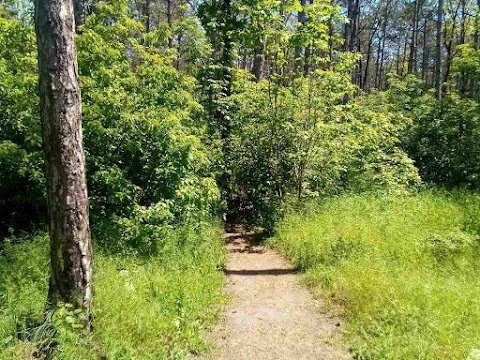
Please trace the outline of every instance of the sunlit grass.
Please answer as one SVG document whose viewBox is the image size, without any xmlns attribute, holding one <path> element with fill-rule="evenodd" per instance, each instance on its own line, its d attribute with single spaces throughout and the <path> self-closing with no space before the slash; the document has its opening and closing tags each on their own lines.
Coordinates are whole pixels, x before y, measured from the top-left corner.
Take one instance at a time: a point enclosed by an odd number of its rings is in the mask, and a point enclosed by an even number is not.
<svg viewBox="0 0 480 360">
<path fill-rule="evenodd" d="M 476 232 L 480 219 L 478 210 L 480 202 L 477 197 L 463 193 L 455 196 L 426 192 L 411 196 L 353 195 L 329 199 L 320 205 L 312 205 L 302 213 L 290 213 L 280 226 L 278 236 L 271 242 L 306 272 L 306 281 L 343 309 L 347 322 L 347 339 L 358 359 L 466 359 L 480 344 L 480 311 L 479 240 Z"/>
<path fill-rule="evenodd" d="M 97 359 L 104 354 L 109 359 L 186 359 L 192 354 L 206 352 L 208 345 L 202 331 L 213 323 L 223 301 L 223 273 L 217 269 L 222 266 L 225 256 L 220 239 L 221 230 L 218 225 L 198 228 L 180 228 L 171 232 L 163 245 L 167 249 L 158 256 L 145 258 L 97 252 L 95 257 L 94 330 L 90 337 L 83 337 L 61 332 L 57 336 L 56 359 Z M 46 296 L 48 287 L 48 237 L 42 233 L 18 244 L 7 244 L 0 258 L 0 293 L 2 297 L 0 303 L 0 359 L 30 359 L 41 343 L 42 339 L 33 337 L 34 329 L 43 322 Z"/>
</svg>

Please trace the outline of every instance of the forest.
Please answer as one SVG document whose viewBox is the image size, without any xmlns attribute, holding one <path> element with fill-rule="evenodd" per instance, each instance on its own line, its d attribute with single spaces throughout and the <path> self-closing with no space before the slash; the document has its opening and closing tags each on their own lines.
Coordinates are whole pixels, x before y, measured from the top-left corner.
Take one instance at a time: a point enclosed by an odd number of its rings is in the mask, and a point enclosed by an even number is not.
<svg viewBox="0 0 480 360">
<path fill-rule="evenodd" d="M 345 359 L 437 359 L 480 360 L 480 0 L 0 0 L 0 359 L 94 360 L 99 359 L 216 359 L 211 333 L 234 302 L 228 290 L 232 259 L 258 255 L 253 244 L 240 252 L 224 246 L 231 228 L 262 236 L 261 246 L 289 260 L 296 272 L 290 275 L 325 305 L 324 313 L 339 319 L 339 339 L 328 345 L 345 351 Z M 285 353 L 281 359 L 312 359 L 317 357 Z M 236 360 L 258 358 L 237 350 Z M 260 359 L 280 359 L 268 351 Z M 268 280 L 281 278 L 267 272 Z"/>
</svg>

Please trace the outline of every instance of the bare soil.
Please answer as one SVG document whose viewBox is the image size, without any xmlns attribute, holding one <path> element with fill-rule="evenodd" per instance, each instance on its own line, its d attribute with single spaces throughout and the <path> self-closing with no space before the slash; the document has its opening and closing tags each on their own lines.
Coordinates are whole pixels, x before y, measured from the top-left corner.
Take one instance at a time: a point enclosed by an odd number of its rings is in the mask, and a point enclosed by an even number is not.
<svg viewBox="0 0 480 360">
<path fill-rule="evenodd" d="M 321 300 L 315 299 L 299 281 L 300 276 L 292 265 L 283 257 L 273 250 L 263 245 L 255 234 L 241 232 L 237 227 L 225 234 L 229 255 L 226 273 L 226 290 L 230 300 L 222 320 L 210 335 L 217 348 L 206 358 L 222 360 L 251 360 L 312 359 L 325 360 L 350 359 L 348 352 L 341 346 L 342 325 L 339 320 L 327 314 L 325 307 Z"/>
</svg>

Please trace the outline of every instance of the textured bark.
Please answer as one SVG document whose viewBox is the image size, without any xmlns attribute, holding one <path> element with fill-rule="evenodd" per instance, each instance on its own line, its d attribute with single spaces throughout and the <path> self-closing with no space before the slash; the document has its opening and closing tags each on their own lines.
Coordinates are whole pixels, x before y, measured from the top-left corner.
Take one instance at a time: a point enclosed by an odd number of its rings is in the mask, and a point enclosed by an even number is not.
<svg viewBox="0 0 480 360">
<path fill-rule="evenodd" d="M 382 36 L 380 58 L 380 63 L 378 71 L 378 83 L 377 88 L 380 90 L 384 90 L 386 86 L 385 83 L 383 74 L 384 74 L 385 57 L 386 37 L 386 18 L 385 18 L 383 27 L 382 32 Z"/>
<path fill-rule="evenodd" d="M 78 30 L 78 26 L 83 25 L 85 22 L 86 17 L 90 15 L 94 12 L 95 8 L 95 6 L 98 2 L 100 0 L 74 0 L 74 8 L 75 24 L 77 33 L 79 32 Z"/>
<path fill-rule="evenodd" d="M 364 91 L 368 91 L 370 86 L 369 78 L 370 62 L 372 54 L 372 52 L 373 42 L 376 35 L 377 29 L 378 31 L 377 16 L 377 12 L 374 19 L 373 19 L 371 28 L 368 40 L 366 55 L 366 60 L 363 78 L 362 85 L 362 89 L 363 87 Z"/>
<path fill-rule="evenodd" d="M 408 42 L 408 38 L 406 35 L 404 39 L 403 53 L 401 65 L 400 74 L 402 76 L 404 75 L 406 59 Z"/>
<path fill-rule="evenodd" d="M 382 30 L 380 64 L 378 71 L 378 83 L 377 88 L 380 90 L 384 90 L 386 87 L 386 81 L 383 76 L 384 72 L 385 60 L 386 55 L 385 51 L 386 47 L 387 29 L 387 24 L 390 18 L 391 6 L 392 0 L 387 0 L 385 6 L 383 19 Z"/>
<path fill-rule="evenodd" d="M 352 18 L 352 27 L 351 31 L 352 31 L 351 37 L 350 50 L 352 52 L 356 50 L 359 51 L 360 49 L 359 33 L 360 31 L 359 27 L 360 23 L 360 0 L 354 0 L 354 4 Z"/>
<path fill-rule="evenodd" d="M 353 12 L 352 17 L 352 24 L 349 48 L 349 51 L 353 52 L 362 53 L 361 44 L 359 37 L 360 29 L 359 30 L 360 20 L 360 0 L 354 0 Z M 361 88 L 362 84 L 363 59 L 361 57 L 358 61 L 358 66 L 353 69 L 352 78 L 352 82 L 357 85 Z"/>
<path fill-rule="evenodd" d="M 38 48 L 38 58 L 40 77 L 40 112 L 42 124 L 43 143 L 46 160 L 49 230 L 51 246 L 51 272 L 49 294 L 49 302 L 54 306 L 62 302 L 71 304 L 86 311 L 89 316 L 92 300 L 92 253 L 88 213 L 88 200 L 85 173 L 85 166 L 81 122 L 81 100 L 76 57 L 75 38 L 74 5 L 72 0 L 35 0 L 35 18 Z"/>
<path fill-rule="evenodd" d="M 479 49 L 479 42 L 480 20 L 480 0 L 477 0 L 477 7 L 478 15 L 476 16 L 475 23 L 475 28 L 473 42 L 474 49 L 477 50 Z M 473 98 L 477 98 L 478 88 L 479 87 L 478 80 L 472 77 L 471 82 L 471 95 Z"/>
<path fill-rule="evenodd" d="M 265 69 L 265 56 L 266 44 L 265 40 L 261 39 L 261 45 L 257 46 L 254 51 L 253 73 L 257 82 L 261 81 L 264 77 Z"/>
<path fill-rule="evenodd" d="M 443 88 L 450 79 L 451 66 L 453 61 L 455 41 L 457 28 L 457 18 L 460 6 L 460 3 L 457 3 L 456 8 L 450 7 L 449 16 L 448 22 L 451 23 L 451 30 L 447 32 L 449 25 L 448 27 L 448 23 L 444 23 L 443 33 L 444 37 L 444 44 L 446 52 L 443 80 Z"/>
</svg>

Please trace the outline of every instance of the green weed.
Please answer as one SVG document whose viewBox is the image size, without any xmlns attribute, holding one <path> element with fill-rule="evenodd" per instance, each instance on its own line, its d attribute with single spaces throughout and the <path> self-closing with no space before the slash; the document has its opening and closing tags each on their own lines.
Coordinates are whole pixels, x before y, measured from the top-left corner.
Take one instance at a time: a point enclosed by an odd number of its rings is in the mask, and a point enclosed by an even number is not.
<svg viewBox="0 0 480 360">
<path fill-rule="evenodd" d="M 220 239 L 221 230 L 219 226 L 208 226 L 194 227 L 185 225 L 169 231 L 162 244 L 162 250 L 158 256 L 142 257 L 127 255 L 114 255 L 97 251 L 94 261 L 95 280 L 94 289 L 94 332 L 89 336 L 79 336 L 78 329 L 69 325 L 72 317 L 68 309 L 59 311 L 53 316 L 53 320 L 45 322 L 45 304 L 48 287 L 49 261 L 48 254 L 48 237 L 42 233 L 16 243 L 14 238 L 6 242 L 0 257 L 0 336 L 0 359 L 30 359 L 34 353 L 51 351 L 47 347 L 54 347 L 54 358 L 60 360 L 97 359 L 104 355 L 109 359 L 184 359 L 195 353 L 206 351 L 208 344 L 202 336 L 202 331 L 213 323 L 223 301 L 223 273 L 217 270 L 223 266 L 225 255 Z"/>
<path fill-rule="evenodd" d="M 357 359 L 466 359 L 480 345 L 480 286 L 478 274 L 479 258 L 478 246 L 479 242 L 478 232 L 465 230 L 478 229 L 480 218 L 475 221 L 471 215 L 479 206 L 478 197 L 464 194 L 451 196 L 435 192 L 424 192 L 410 196 L 348 195 L 330 199 L 301 213 L 297 211 L 288 215 L 279 228 L 278 236 L 270 241 L 306 272 L 306 282 L 316 289 L 320 289 L 333 303 L 340 304 L 347 319 L 346 337 Z"/>
</svg>

